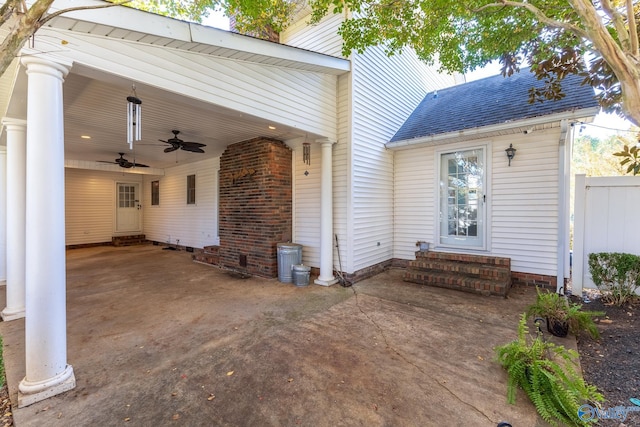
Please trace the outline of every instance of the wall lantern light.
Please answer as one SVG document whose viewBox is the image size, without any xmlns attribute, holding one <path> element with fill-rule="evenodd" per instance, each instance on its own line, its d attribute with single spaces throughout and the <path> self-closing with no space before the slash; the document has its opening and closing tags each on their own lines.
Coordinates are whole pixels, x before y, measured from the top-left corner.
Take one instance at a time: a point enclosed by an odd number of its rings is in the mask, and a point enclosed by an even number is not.
<svg viewBox="0 0 640 427">
<path fill-rule="evenodd" d="M 515 152 L 518 151 L 514 148 L 513 147 L 511 143 L 509 147 L 510 148 L 505 149 L 505 151 L 507 155 L 509 162 L 508 164 L 510 167 L 511 161 L 515 156 Z"/>
</svg>

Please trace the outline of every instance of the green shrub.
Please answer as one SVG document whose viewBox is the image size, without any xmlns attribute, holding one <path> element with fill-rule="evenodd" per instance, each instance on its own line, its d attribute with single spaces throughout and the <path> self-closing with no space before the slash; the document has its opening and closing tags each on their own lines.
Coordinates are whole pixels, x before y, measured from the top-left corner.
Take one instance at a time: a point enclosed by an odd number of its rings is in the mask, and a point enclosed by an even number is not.
<svg viewBox="0 0 640 427">
<path fill-rule="evenodd" d="M 593 281 L 602 293 L 602 297 L 605 301 L 613 303 L 617 305 L 621 305 L 632 299 L 637 298 L 636 291 L 640 286 L 640 257 L 636 255 L 625 253 L 616 253 L 603 252 L 599 253 L 590 253 L 588 259 L 589 270 L 592 277 Z"/>
<path fill-rule="evenodd" d="M 585 403 L 603 402 L 604 398 L 594 386 L 585 383 L 579 372 L 576 361 L 579 355 L 575 351 L 544 341 L 539 331 L 532 339 L 526 325 L 526 314 L 522 314 L 518 329 L 518 339 L 495 349 L 498 361 L 508 372 L 507 401 L 514 405 L 517 387 L 522 388 L 531 400 L 542 419 L 555 426 L 561 423 L 572 426 L 588 426 L 589 422 L 581 421 L 578 415 L 578 408 Z"/>
</svg>

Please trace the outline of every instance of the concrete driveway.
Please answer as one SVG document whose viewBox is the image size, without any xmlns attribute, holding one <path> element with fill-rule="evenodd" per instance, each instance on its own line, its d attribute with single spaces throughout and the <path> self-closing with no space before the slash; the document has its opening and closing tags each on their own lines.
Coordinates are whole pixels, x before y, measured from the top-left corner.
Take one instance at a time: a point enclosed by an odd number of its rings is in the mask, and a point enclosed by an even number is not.
<svg viewBox="0 0 640 427">
<path fill-rule="evenodd" d="M 533 407 L 521 393 L 515 406 L 506 403 L 506 374 L 493 360 L 493 347 L 514 339 L 519 315 L 535 296 L 534 289 L 515 288 L 507 299 L 487 297 L 405 283 L 400 270 L 391 270 L 348 288 L 315 286 L 299 287 L 268 279 L 235 277 L 216 268 L 192 262 L 187 252 L 171 252 L 152 245 L 125 248 L 99 247 L 67 251 L 68 358 L 77 378 L 76 389 L 22 409 L 13 408 L 16 426 L 159 426 L 168 425 L 213 426 L 496 426 L 500 420 L 527 427 L 540 425 Z M 11 399 L 17 402 L 17 385 L 24 375 L 24 320 L 0 323 Z"/>
</svg>

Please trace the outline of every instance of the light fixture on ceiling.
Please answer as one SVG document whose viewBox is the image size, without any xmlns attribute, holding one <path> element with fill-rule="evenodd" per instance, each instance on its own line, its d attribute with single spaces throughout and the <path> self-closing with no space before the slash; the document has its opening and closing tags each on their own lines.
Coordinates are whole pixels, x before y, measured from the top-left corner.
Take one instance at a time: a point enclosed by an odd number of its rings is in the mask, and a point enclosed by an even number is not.
<svg viewBox="0 0 640 427">
<path fill-rule="evenodd" d="M 510 148 L 505 149 L 505 151 L 507 155 L 509 162 L 508 164 L 510 167 L 511 161 L 515 156 L 515 152 L 518 151 L 514 148 L 513 147 L 511 143 L 509 147 Z"/>
<path fill-rule="evenodd" d="M 271 125 L 270 125 L 267 127 L 271 130 L 275 130 L 276 128 L 275 126 Z"/>
<path fill-rule="evenodd" d="M 81 137 L 80 135 L 81 139 L 91 139 L 91 136 L 87 135 L 81 135 Z"/>
<path fill-rule="evenodd" d="M 127 98 L 127 142 L 130 149 L 133 149 L 133 142 L 141 140 L 141 107 L 142 101 L 137 96 L 135 85 L 132 85 L 132 93 Z"/>
</svg>

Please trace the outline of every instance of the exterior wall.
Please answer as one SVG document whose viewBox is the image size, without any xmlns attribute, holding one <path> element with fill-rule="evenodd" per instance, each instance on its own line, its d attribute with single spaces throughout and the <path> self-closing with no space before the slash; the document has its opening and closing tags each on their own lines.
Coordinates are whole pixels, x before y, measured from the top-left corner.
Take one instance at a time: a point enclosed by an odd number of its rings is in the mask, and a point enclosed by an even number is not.
<svg viewBox="0 0 640 427">
<path fill-rule="evenodd" d="M 343 15 L 339 14 L 330 14 L 324 18 L 321 22 L 313 26 L 308 25 L 310 15 L 308 14 L 298 19 L 296 23 L 292 25 L 279 35 L 281 43 L 333 56 L 342 56 L 342 40 L 338 33 L 339 27 L 343 20 Z"/>
<path fill-rule="evenodd" d="M 290 148 L 282 142 L 265 138 L 257 138 L 252 140 L 229 145 L 220 158 L 220 201 L 219 205 L 220 217 L 220 262 L 224 267 L 262 276 L 277 277 L 277 243 L 290 241 L 292 237 L 292 157 Z"/>
<path fill-rule="evenodd" d="M 381 263 L 393 258 L 394 236 L 393 228 L 394 220 L 394 168 L 393 153 L 385 149 L 385 145 L 428 92 L 435 89 L 452 85 L 454 81 L 453 77 L 438 75 L 434 69 L 426 66 L 410 51 L 388 58 L 382 48 L 370 48 L 362 55 L 357 55 L 353 58 L 351 151 L 349 160 L 351 197 L 349 218 L 351 222 L 348 226 L 347 235 L 350 243 L 347 272 L 352 273 L 369 266 Z"/>
<path fill-rule="evenodd" d="M 434 89 L 449 86 L 455 83 L 454 77 L 438 75 L 434 68 L 427 67 L 411 51 L 389 58 L 381 48 L 371 48 L 365 54 L 352 56 L 352 73 L 338 78 L 338 138 L 333 150 L 334 232 L 339 236 L 340 258 L 343 272 L 352 273 L 365 268 L 386 263 L 392 258 L 393 230 L 393 156 L 383 147 L 428 92 Z M 307 26 L 308 16 L 301 19 L 281 34 L 281 42 L 294 46 L 336 56 L 342 55 L 342 40 L 336 32 L 344 16 L 331 14 L 314 26 Z M 337 251 L 334 255 L 334 266 L 339 268 Z M 297 223 L 307 223 L 305 218 L 297 217 Z"/>
<path fill-rule="evenodd" d="M 143 192 L 143 198 L 144 232 L 148 240 L 174 244 L 179 240 L 181 246 L 188 246 L 198 248 L 218 243 L 218 181 L 219 159 L 215 158 L 165 169 L 165 175 L 160 177 L 144 175 Z M 186 205 L 186 176 L 196 174 L 196 204 Z M 151 182 L 159 179 L 159 205 L 151 206 Z"/>
<path fill-rule="evenodd" d="M 303 160 L 303 140 L 289 141 L 288 145 L 293 149 L 293 242 L 303 245 L 302 256 L 302 263 L 314 267 L 320 267 L 320 233 L 321 165 L 321 148 L 319 144 L 310 141 L 310 164 L 306 164 Z"/>
<path fill-rule="evenodd" d="M 443 149 L 457 150 L 486 145 L 490 154 L 487 179 L 487 251 L 460 250 L 463 252 L 483 253 L 510 258 L 513 272 L 528 273 L 545 276 L 550 280 L 557 276 L 559 195 L 558 190 L 558 144 L 561 129 L 557 128 L 526 134 L 509 135 L 448 145 L 432 146 L 395 151 L 395 213 L 394 232 L 395 236 L 394 257 L 403 260 L 414 259 L 415 244 L 418 239 L 430 242 L 435 250 L 439 250 L 437 234 L 438 204 L 437 152 Z M 511 142 L 518 151 L 509 168 L 505 150 Z M 523 274 L 522 281 L 529 281 Z"/>
<path fill-rule="evenodd" d="M 134 174 L 124 174 L 113 172 L 84 170 L 80 169 L 65 169 L 65 189 L 66 245 L 77 245 L 110 242 L 114 234 L 116 185 L 117 182 L 142 182 L 142 176 Z M 141 191 L 145 196 L 145 188 L 141 187 Z"/>
</svg>

